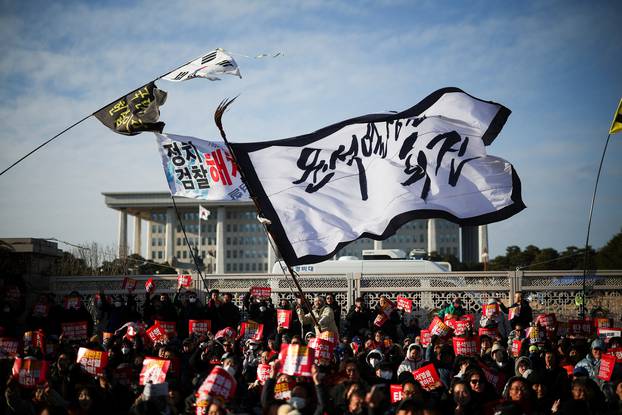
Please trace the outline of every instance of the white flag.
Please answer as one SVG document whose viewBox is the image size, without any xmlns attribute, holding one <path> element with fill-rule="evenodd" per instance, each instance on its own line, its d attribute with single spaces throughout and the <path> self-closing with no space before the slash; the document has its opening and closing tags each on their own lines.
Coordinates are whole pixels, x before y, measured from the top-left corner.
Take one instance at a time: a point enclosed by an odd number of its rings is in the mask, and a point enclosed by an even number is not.
<svg viewBox="0 0 622 415">
<path fill-rule="evenodd" d="M 210 215 L 210 211 L 202 206 L 199 206 L 199 218 L 202 220 L 208 220 L 208 219 Z"/>
<path fill-rule="evenodd" d="M 345 245 L 361 237 L 383 240 L 394 234 L 401 225 L 416 219 L 443 218 L 462 225 L 480 225 L 505 219 L 524 209 L 519 179 L 511 164 L 502 159 L 487 155 L 485 147 L 493 141 L 507 120 L 510 110 L 498 104 L 477 99 L 456 88 L 445 88 L 433 93 L 415 106 L 400 113 L 373 114 L 341 122 L 307 135 L 277 141 L 231 144 L 262 216 L 272 221 L 268 227 L 288 265 L 311 264 L 330 258 Z"/>
<path fill-rule="evenodd" d="M 241 78 L 240 72 L 237 64 L 233 58 L 222 49 L 218 48 L 163 76 L 161 79 L 176 82 L 196 78 L 206 78 L 213 81 L 221 79 L 217 76 L 224 74 L 234 75 Z"/>
<path fill-rule="evenodd" d="M 248 200 L 249 196 L 245 185 L 241 179 L 241 175 L 225 144 L 221 142 L 208 141 L 186 136 L 155 133 L 158 147 L 167 181 L 172 195 L 207 200 Z"/>
</svg>

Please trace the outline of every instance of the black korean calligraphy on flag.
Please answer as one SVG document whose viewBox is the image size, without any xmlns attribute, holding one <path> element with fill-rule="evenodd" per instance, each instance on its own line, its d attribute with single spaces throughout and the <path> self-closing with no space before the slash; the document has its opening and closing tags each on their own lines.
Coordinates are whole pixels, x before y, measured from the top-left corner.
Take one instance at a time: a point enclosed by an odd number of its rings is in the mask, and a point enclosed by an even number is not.
<svg viewBox="0 0 622 415">
<path fill-rule="evenodd" d="M 399 113 L 372 114 L 344 121 L 306 135 L 276 141 L 230 144 L 262 216 L 271 221 L 269 229 L 285 261 L 291 266 L 315 263 L 328 259 L 347 244 L 361 237 L 383 240 L 393 235 L 404 224 L 415 219 L 443 218 L 462 225 L 481 225 L 506 219 L 525 208 L 521 196 L 521 183 L 512 165 L 503 159 L 487 154 L 486 149 L 498 135 L 511 111 L 500 104 L 480 100 L 456 88 L 446 88 L 434 92 L 412 108 Z"/>
<path fill-rule="evenodd" d="M 237 64 L 233 58 L 222 49 L 218 48 L 201 56 L 178 68 L 160 78 L 169 81 L 178 82 L 196 78 L 205 78 L 213 81 L 220 80 L 219 76 L 225 74 L 237 76 L 241 78 L 240 72 Z"/>
<path fill-rule="evenodd" d="M 119 99 L 93 114 L 102 123 L 113 131 L 125 135 L 135 135 L 144 131 L 162 132 L 166 123 L 159 121 L 160 112 L 158 108 L 166 102 L 167 93 L 157 88 L 153 81 Z"/>
<path fill-rule="evenodd" d="M 202 140 L 194 137 L 169 134 L 156 134 L 157 144 L 167 181 L 172 195 L 205 200 L 249 200 L 249 196 L 246 186 L 242 181 L 238 168 L 224 142 Z"/>
</svg>

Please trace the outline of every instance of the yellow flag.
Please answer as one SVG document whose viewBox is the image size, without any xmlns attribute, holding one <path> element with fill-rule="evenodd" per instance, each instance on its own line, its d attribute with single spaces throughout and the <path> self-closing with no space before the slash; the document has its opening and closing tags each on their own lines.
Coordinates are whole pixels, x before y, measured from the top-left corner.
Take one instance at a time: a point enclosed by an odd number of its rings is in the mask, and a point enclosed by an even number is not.
<svg viewBox="0 0 622 415">
<path fill-rule="evenodd" d="M 614 134 L 620 131 L 622 131 L 622 99 L 621 99 L 613 120 L 611 127 L 609 131 L 609 134 Z"/>
</svg>

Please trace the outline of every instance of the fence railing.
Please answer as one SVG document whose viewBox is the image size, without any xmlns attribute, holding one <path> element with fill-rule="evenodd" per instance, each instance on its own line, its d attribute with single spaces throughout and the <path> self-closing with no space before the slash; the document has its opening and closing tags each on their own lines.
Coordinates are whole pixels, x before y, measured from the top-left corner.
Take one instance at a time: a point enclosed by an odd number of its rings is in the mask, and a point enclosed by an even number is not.
<svg viewBox="0 0 622 415">
<path fill-rule="evenodd" d="M 515 292 L 521 290 L 524 296 L 530 300 L 534 312 L 554 312 L 562 319 L 577 317 L 578 309 L 576 298 L 582 291 L 583 275 L 582 271 L 519 271 L 495 272 L 465 272 L 402 274 L 364 274 L 356 273 L 321 275 L 317 274 L 300 274 L 299 281 L 305 293 L 311 296 L 332 293 L 342 308 L 343 317 L 358 297 L 362 297 L 370 307 L 374 307 L 383 294 L 394 301 L 399 294 L 412 299 L 416 314 L 425 324 L 433 311 L 452 301 L 455 296 L 460 296 L 468 309 L 477 314 L 490 297 L 508 301 L 513 298 Z M 192 288 L 204 299 L 209 291 L 214 289 L 231 293 L 236 304 L 242 306 L 243 297 L 252 286 L 270 287 L 275 305 L 282 297 L 293 301 L 296 291 L 290 277 L 279 274 L 232 274 L 220 275 L 208 274 L 203 283 L 197 275 L 193 275 Z M 588 292 L 588 309 L 599 307 L 618 320 L 622 314 L 622 270 L 591 272 L 586 281 Z M 70 277 L 51 277 L 51 291 L 58 295 L 65 295 L 75 290 L 88 298 L 99 291 L 103 291 L 107 294 L 123 294 L 128 292 L 122 288 L 123 276 L 76 276 Z M 148 276 L 130 276 L 138 281 L 137 290 L 139 303 L 144 292 L 144 282 L 152 277 L 158 292 L 174 293 L 177 288 L 177 275 L 152 275 Z"/>
</svg>

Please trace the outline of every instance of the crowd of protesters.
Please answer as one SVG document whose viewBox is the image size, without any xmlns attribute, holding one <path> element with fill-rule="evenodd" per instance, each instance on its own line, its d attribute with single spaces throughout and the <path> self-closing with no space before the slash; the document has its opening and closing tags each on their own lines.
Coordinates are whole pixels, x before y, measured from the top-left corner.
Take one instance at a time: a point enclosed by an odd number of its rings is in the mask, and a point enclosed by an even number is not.
<svg viewBox="0 0 622 415">
<path fill-rule="evenodd" d="M 108 296 L 102 292 L 90 299 L 87 305 L 77 291 L 63 299 L 44 294 L 27 310 L 18 293 L 3 296 L 0 318 L 0 337 L 20 339 L 18 353 L 8 353 L 0 348 L 4 398 L 0 410 L 12 415 L 99 414 L 400 414 L 622 414 L 622 380 L 620 364 L 615 364 L 609 380 L 602 379 L 600 365 L 608 351 L 620 349 L 622 338 L 599 339 L 596 331 L 581 333 L 563 332 L 541 322 L 518 292 L 511 305 L 492 298 L 485 305 L 498 305 L 498 313 L 484 314 L 475 322 L 458 296 L 448 305 L 437 311 L 435 320 L 452 328 L 452 322 L 466 322 L 459 330 L 435 334 L 422 327 L 414 313 L 401 310 L 385 296 L 371 309 L 364 298 L 358 298 L 345 316 L 340 303 L 330 294 L 307 301 L 282 299 L 275 306 L 270 299 L 245 295 L 241 308 L 235 305 L 231 294 L 212 291 L 203 303 L 195 292 L 180 289 L 173 297 L 153 290 L 145 293 Z M 278 357 L 283 345 L 307 345 L 314 338 L 327 338 L 327 333 L 335 340 L 329 357 L 317 359 L 306 376 L 289 376 L 282 372 L 283 361 Z M 208 397 L 202 402 L 198 390 L 211 372 L 219 366 L 237 382 L 233 398 Z M 163 382 L 141 385 L 139 380 L 145 358 L 154 357 L 174 361 Z M 47 375 L 34 385 L 23 385 L 14 372 L 15 361 L 47 361 Z M 91 374 L 79 364 L 79 347 L 107 354 L 107 365 L 100 373 Z M 144 331 L 158 321 L 175 322 L 175 330 L 162 341 L 149 341 Z M 473 338 L 481 327 L 489 329 L 478 337 L 476 353 L 456 354 L 453 338 Z M 70 339 L 63 331 L 63 323 L 87 321 L 85 340 Z M 261 337 L 240 337 L 241 325 L 247 320 L 262 325 Z M 212 322 L 208 334 L 191 332 L 188 322 L 195 320 Z M 432 367 L 436 377 L 431 384 L 415 377 L 419 369 Z M 277 322 L 277 310 L 293 310 L 286 328 Z M 44 333 L 40 343 L 24 340 L 25 333 Z"/>
</svg>

